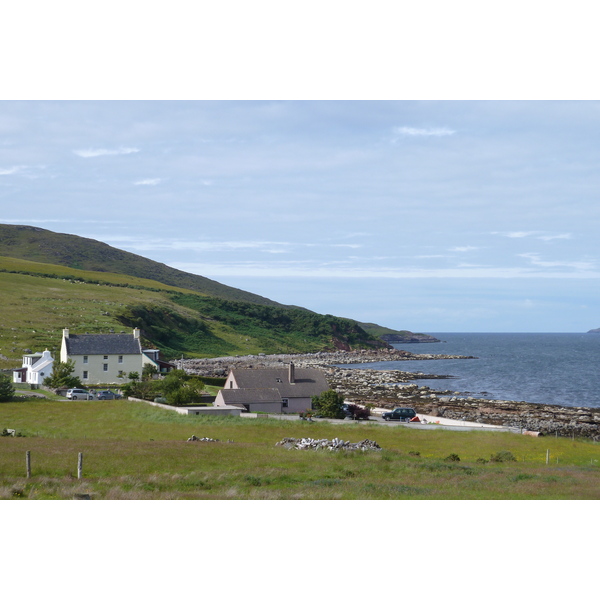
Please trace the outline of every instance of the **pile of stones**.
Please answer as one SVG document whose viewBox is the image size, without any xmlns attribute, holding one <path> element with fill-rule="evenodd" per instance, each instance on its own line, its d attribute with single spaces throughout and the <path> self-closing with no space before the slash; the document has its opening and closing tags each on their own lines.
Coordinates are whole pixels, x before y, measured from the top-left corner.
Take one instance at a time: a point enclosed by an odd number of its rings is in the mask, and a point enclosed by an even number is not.
<svg viewBox="0 0 600 600">
<path fill-rule="evenodd" d="M 193 435 L 186 441 L 191 442 L 189 441 L 209 442 L 219 442 L 219 440 L 206 437 L 198 438 L 197 436 Z"/>
<path fill-rule="evenodd" d="M 376 442 L 366 439 L 360 442 L 353 443 L 336 438 L 332 439 L 334 440 L 305 438 L 300 439 L 292 438 L 285 438 L 275 445 L 282 446 L 288 449 L 311 450 L 319 450 L 326 449 L 331 451 L 348 450 L 355 450 L 366 451 L 373 450 L 378 451 L 382 449 Z"/>
</svg>

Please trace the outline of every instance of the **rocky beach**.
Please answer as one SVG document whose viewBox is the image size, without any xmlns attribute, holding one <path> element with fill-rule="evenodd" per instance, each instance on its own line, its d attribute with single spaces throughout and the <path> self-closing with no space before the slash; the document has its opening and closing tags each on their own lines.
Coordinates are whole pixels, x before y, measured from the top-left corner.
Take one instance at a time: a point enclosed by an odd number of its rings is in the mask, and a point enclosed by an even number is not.
<svg viewBox="0 0 600 600">
<path fill-rule="evenodd" d="M 342 365 L 373 363 L 387 361 L 436 360 L 454 359 L 477 360 L 473 356 L 418 354 L 396 349 L 378 349 L 373 350 L 322 352 L 311 354 L 256 355 L 184 360 L 181 365 L 187 372 L 208 377 L 225 377 L 231 368 L 272 368 L 293 362 L 296 366 L 317 368 L 323 371 L 331 388 L 342 394 L 348 402 L 380 408 L 391 409 L 397 406 L 409 405 L 422 414 L 539 432 L 544 435 L 570 436 L 584 437 L 600 442 L 600 408 L 568 407 L 559 405 L 477 398 L 444 389 L 443 382 L 448 376 L 417 374 L 400 370 L 346 369 Z M 436 389 L 419 385 L 419 379 L 440 379 L 440 386 Z"/>
</svg>

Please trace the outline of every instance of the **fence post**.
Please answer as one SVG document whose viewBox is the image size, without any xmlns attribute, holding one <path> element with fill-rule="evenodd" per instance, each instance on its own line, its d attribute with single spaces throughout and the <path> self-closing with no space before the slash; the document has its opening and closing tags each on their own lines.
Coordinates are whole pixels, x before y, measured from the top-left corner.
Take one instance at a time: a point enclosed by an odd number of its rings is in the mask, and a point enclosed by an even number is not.
<svg viewBox="0 0 600 600">
<path fill-rule="evenodd" d="M 83 457 L 83 453 L 80 452 L 78 455 L 78 459 L 77 474 L 78 479 L 81 479 L 82 477 Z"/>
<path fill-rule="evenodd" d="M 549 463 L 549 455 L 550 453 L 549 448 L 546 453 L 546 465 L 550 464 Z"/>
<path fill-rule="evenodd" d="M 26 451 L 26 477 L 29 478 L 31 477 L 31 455 L 30 451 Z"/>
</svg>

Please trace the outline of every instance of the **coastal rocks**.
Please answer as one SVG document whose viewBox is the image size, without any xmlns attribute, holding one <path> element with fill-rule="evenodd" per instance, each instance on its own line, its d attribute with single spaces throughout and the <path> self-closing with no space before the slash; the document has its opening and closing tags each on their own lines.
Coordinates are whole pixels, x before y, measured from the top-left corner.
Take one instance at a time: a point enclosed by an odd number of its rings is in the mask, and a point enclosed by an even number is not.
<svg viewBox="0 0 600 600">
<path fill-rule="evenodd" d="M 276 444 L 276 446 L 282 446 L 288 449 L 309 450 L 321 450 L 325 449 L 331 451 L 348 450 L 353 451 L 358 450 L 363 451 L 378 451 L 382 449 L 376 442 L 366 439 L 357 443 L 353 443 L 336 438 L 332 440 L 324 439 L 320 439 L 304 438 L 300 439 L 292 438 L 285 438 Z"/>
<path fill-rule="evenodd" d="M 416 354 L 402 350 L 383 348 L 374 350 L 323 352 L 300 354 L 253 355 L 183 360 L 178 362 L 187 373 L 210 377 L 226 377 L 231 368 L 264 368 L 281 367 L 283 363 L 294 362 L 299 368 L 314 368 L 329 369 L 336 365 L 363 364 L 378 362 L 416 360 L 469 359 L 477 358 L 471 356 L 424 354 Z M 417 377 L 412 373 L 412 379 Z"/>
</svg>

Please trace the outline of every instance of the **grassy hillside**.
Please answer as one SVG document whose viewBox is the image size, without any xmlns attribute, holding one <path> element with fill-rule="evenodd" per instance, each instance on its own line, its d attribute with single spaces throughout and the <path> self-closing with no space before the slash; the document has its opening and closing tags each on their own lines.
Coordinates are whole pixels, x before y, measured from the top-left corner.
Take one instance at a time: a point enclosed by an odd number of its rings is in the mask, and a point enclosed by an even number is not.
<svg viewBox="0 0 600 600">
<path fill-rule="evenodd" d="M 23 353 L 46 349 L 58 353 L 63 327 L 78 333 L 106 333 L 112 330 L 119 332 L 136 326 L 141 327 L 146 345 L 160 348 L 167 358 L 208 356 L 281 352 L 306 352 L 338 347 L 363 347 L 384 344 L 367 334 L 353 321 L 280 306 L 267 306 L 244 302 L 224 300 L 152 280 L 115 273 L 91 271 L 0 256 L 0 368 L 12 368 L 18 365 Z"/>
<path fill-rule="evenodd" d="M 157 282 L 206 294 L 225 299 L 275 306 L 281 305 L 264 297 L 224 285 L 204 277 L 184 272 L 129 252 L 114 248 L 102 242 L 73 235 L 56 233 L 40 228 L 28 226 L 0 224 L 0 256 L 15 258 L 90 271 L 114 273 L 152 280 Z"/>
</svg>

